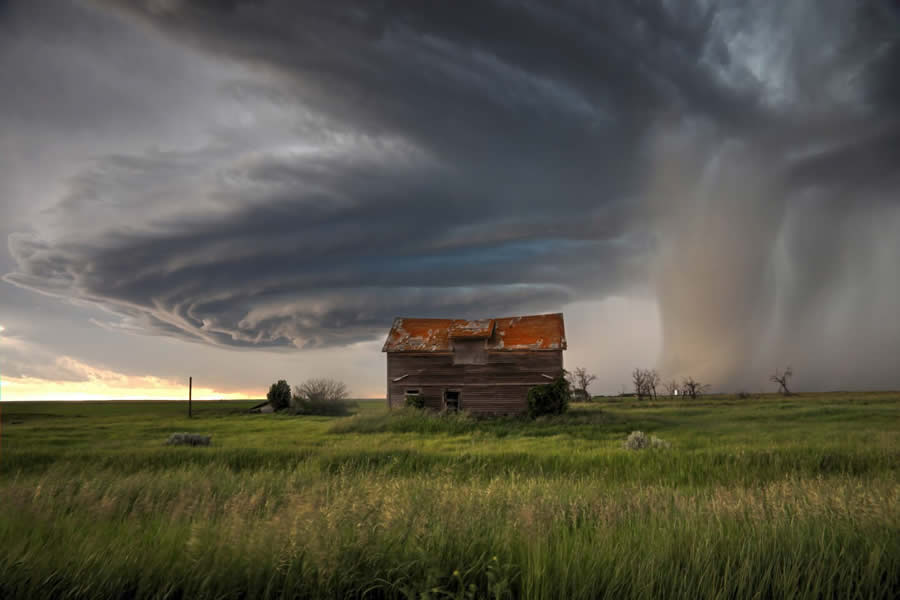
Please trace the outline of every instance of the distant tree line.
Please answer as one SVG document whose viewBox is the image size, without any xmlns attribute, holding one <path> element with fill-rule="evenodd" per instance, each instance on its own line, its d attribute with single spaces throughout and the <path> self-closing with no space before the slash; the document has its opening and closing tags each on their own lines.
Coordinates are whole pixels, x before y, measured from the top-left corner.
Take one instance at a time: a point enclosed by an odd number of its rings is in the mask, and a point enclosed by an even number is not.
<svg viewBox="0 0 900 600">
<path fill-rule="evenodd" d="M 710 385 L 697 380 L 692 376 L 685 377 L 679 382 L 674 379 L 664 381 L 656 369 L 635 368 L 632 374 L 633 395 L 639 400 L 648 399 L 657 399 L 660 391 L 670 398 L 678 396 L 684 396 L 695 399 L 709 391 Z M 583 367 L 577 367 L 573 372 L 567 372 L 566 376 L 573 398 L 577 400 L 589 401 L 592 397 L 588 390 L 589 385 L 598 378 Z M 786 396 L 793 395 L 789 386 L 793 373 L 793 369 L 789 366 L 783 370 L 778 369 L 770 376 L 770 380 L 778 385 L 778 392 Z M 745 392 L 741 392 L 737 395 L 741 398 L 751 397 Z"/>
</svg>

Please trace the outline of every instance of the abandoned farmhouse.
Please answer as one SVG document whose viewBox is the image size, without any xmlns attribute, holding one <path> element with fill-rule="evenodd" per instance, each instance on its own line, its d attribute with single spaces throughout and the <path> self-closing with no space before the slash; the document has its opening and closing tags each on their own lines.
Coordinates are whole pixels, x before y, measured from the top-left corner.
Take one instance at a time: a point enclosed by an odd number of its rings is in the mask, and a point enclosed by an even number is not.
<svg viewBox="0 0 900 600">
<path fill-rule="evenodd" d="M 426 407 L 439 410 L 465 410 L 474 414 L 517 414 L 527 411 L 527 394 L 532 387 L 550 382 L 563 373 L 563 352 L 566 348 L 563 314 L 551 314 L 477 320 L 419 318 L 396 318 L 381 351 L 387 353 L 387 395 L 389 408 L 405 406 L 407 396 L 423 396 Z"/>
</svg>

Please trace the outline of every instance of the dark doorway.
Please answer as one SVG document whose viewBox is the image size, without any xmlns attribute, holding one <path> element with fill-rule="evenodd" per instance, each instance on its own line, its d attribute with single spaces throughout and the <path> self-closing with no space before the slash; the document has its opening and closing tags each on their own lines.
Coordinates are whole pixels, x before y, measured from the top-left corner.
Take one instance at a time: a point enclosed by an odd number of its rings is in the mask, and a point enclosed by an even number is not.
<svg viewBox="0 0 900 600">
<path fill-rule="evenodd" d="M 461 407 L 460 398 L 460 392 L 457 390 L 445 390 L 445 409 L 449 412 L 455 412 L 459 411 Z"/>
</svg>

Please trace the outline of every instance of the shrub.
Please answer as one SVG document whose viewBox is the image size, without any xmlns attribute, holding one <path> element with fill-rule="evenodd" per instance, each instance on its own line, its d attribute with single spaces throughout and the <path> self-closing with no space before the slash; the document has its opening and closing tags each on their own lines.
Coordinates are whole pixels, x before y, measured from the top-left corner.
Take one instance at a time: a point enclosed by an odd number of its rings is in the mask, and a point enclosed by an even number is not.
<svg viewBox="0 0 900 600">
<path fill-rule="evenodd" d="M 349 394 L 344 383 L 335 380 L 323 378 L 316 378 L 308 380 L 294 388 L 294 394 L 291 400 L 291 409 L 298 414 L 336 416 L 350 414 L 350 404 L 347 400 Z"/>
<path fill-rule="evenodd" d="M 625 449 L 638 450 L 649 447 L 650 442 L 649 437 L 643 431 L 632 431 L 625 440 L 624 445 Z"/>
<path fill-rule="evenodd" d="M 210 444 L 211 436 L 191 433 L 173 433 L 169 438 L 167 442 L 168 445 L 208 446 Z"/>
<path fill-rule="evenodd" d="M 527 398 L 529 417 L 534 418 L 544 415 L 559 415 L 567 411 L 570 398 L 570 388 L 565 376 L 561 375 L 550 383 L 533 387 L 529 390 Z"/>
<path fill-rule="evenodd" d="M 419 409 L 423 409 L 425 406 L 425 399 L 423 395 L 419 394 L 413 394 L 411 395 L 407 395 L 405 401 L 405 405 L 412 408 Z"/>
<path fill-rule="evenodd" d="M 267 395 L 267 400 L 274 410 L 282 410 L 288 408 L 291 402 L 291 390 L 286 380 L 280 380 L 277 382 L 272 384 Z"/>
<path fill-rule="evenodd" d="M 581 389 L 575 389 L 571 394 L 571 400 L 574 402 L 588 402 L 592 401 L 591 396 L 585 391 Z"/>
<path fill-rule="evenodd" d="M 632 431 L 623 443 L 624 448 L 630 450 L 640 450 L 649 448 L 658 449 L 671 448 L 671 443 L 654 436 L 649 436 L 641 431 Z"/>
<path fill-rule="evenodd" d="M 651 447 L 657 449 L 666 449 L 671 448 L 671 443 L 655 436 L 651 436 Z"/>
</svg>

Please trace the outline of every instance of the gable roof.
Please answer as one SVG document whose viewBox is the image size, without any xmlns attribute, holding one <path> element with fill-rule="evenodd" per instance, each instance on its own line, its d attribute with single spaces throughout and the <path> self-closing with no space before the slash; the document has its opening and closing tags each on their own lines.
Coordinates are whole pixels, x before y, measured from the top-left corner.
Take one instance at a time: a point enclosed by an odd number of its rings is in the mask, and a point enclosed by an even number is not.
<svg viewBox="0 0 900 600">
<path fill-rule="evenodd" d="M 419 318 L 396 318 L 383 347 L 382 352 L 451 352 L 453 340 L 485 339 L 488 351 L 534 351 L 565 350 L 567 346 L 562 313 L 476 320 Z"/>
</svg>

